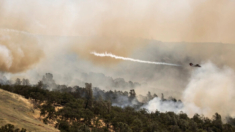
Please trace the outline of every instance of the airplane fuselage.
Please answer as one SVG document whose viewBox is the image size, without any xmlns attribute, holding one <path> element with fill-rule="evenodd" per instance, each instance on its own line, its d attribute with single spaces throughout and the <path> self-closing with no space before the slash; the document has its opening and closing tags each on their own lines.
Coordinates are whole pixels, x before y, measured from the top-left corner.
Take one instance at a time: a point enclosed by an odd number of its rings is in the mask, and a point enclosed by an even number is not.
<svg viewBox="0 0 235 132">
<path fill-rule="evenodd" d="M 193 63 L 189 63 L 190 66 L 195 67 L 202 67 L 198 64 L 196 64 L 194 65 Z"/>
</svg>

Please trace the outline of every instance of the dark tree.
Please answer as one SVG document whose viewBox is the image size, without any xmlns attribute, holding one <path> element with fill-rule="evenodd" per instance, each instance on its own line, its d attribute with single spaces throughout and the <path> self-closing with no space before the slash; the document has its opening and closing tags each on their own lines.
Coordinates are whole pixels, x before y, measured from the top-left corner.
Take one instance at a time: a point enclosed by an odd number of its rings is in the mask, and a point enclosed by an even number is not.
<svg viewBox="0 0 235 132">
<path fill-rule="evenodd" d="M 132 91 L 131 89 L 129 93 L 130 95 L 129 99 L 130 97 L 130 100 L 134 100 L 132 99 L 136 98 L 136 94 L 134 89 L 132 89 Z"/>
<path fill-rule="evenodd" d="M 18 77 L 15 82 L 15 85 L 21 85 L 22 83 L 22 82 Z"/>
<path fill-rule="evenodd" d="M 23 79 L 22 81 L 22 85 L 26 86 L 30 85 L 29 80 L 27 79 Z"/>
<path fill-rule="evenodd" d="M 90 108 L 92 108 L 93 102 L 93 97 L 92 84 L 90 83 L 85 83 L 86 97 L 85 95 L 86 100 L 85 105 L 85 109 Z"/>
</svg>

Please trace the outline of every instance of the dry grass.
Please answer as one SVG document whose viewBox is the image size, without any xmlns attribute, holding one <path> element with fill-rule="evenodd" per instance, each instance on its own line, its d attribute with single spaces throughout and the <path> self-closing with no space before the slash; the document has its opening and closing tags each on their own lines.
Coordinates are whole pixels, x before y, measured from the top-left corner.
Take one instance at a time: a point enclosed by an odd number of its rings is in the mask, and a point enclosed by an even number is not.
<svg viewBox="0 0 235 132">
<path fill-rule="evenodd" d="M 106 124 L 101 118 L 95 117 L 96 118 L 92 119 L 91 124 L 92 126 L 98 128 L 102 128 L 106 126 Z M 114 129 L 112 125 L 110 123 L 109 128 L 109 132 L 114 132 L 114 130 L 112 129 Z"/>
<path fill-rule="evenodd" d="M 14 125 L 18 128 L 25 128 L 29 131 L 36 132 L 48 132 L 60 131 L 49 125 L 46 125 L 43 123 L 38 119 L 40 116 L 40 111 L 36 109 L 34 109 L 32 104 L 30 101 L 19 95 L 5 91 L 0 89 L 0 126 L 2 126 L 9 123 Z"/>
</svg>

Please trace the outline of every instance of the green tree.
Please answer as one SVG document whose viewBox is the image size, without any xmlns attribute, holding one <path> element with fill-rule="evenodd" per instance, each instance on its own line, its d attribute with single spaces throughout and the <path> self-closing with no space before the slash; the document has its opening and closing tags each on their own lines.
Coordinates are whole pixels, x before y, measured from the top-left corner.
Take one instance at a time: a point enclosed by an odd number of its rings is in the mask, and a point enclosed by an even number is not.
<svg viewBox="0 0 235 132">
<path fill-rule="evenodd" d="M 86 97 L 85 95 L 86 100 L 85 105 L 85 109 L 90 108 L 92 108 L 93 104 L 93 97 L 92 84 L 86 83 L 85 83 Z"/>
<path fill-rule="evenodd" d="M 46 116 L 43 120 L 44 123 L 47 124 L 49 120 L 54 120 L 56 117 L 55 111 L 56 113 L 55 108 L 52 104 L 48 103 L 47 103 L 42 106 L 40 116 Z"/>
<path fill-rule="evenodd" d="M 23 79 L 22 81 L 22 85 L 26 86 L 29 85 L 30 85 L 29 80 L 27 79 Z"/>
<path fill-rule="evenodd" d="M 132 131 L 128 125 L 124 123 L 120 122 L 119 122 L 117 126 L 118 126 L 116 131 L 119 132 L 132 132 Z"/>
<path fill-rule="evenodd" d="M 57 124 L 54 126 L 57 128 L 62 132 L 69 132 L 70 131 L 69 124 L 67 121 L 61 120 L 57 120 Z"/>
<path fill-rule="evenodd" d="M 90 132 L 90 130 L 88 126 L 84 125 L 83 125 L 79 127 L 79 130 L 81 130 L 81 132 Z"/>
<path fill-rule="evenodd" d="M 18 77 L 15 82 L 15 85 L 21 85 L 22 82 Z"/>
<path fill-rule="evenodd" d="M 132 130 L 135 132 L 141 132 L 143 125 L 142 121 L 140 119 L 136 118 L 131 125 Z"/>
<path fill-rule="evenodd" d="M 212 129 L 217 132 L 222 131 L 223 128 L 222 127 L 223 124 L 222 123 L 221 116 L 217 113 L 216 112 L 214 116 L 213 114 L 213 118 L 212 122 L 213 126 L 216 126 Z"/>
<path fill-rule="evenodd" d="M 10 124 L 6 124 L 6 125 L 1 127 L 0 130 L 0 132 L 26 132 L 26 129 L 22 128 L 21 130 L 18 128 L 15 129 L 14 125 Z"/>
</svg>

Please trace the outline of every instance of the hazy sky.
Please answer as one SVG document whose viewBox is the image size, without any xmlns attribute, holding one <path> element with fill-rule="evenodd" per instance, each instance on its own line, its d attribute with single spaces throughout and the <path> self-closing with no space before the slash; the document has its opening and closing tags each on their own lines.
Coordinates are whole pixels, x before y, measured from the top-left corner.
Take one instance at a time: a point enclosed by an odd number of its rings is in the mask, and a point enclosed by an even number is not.
<svg viewBox="0 0 235 132">
<path fill-rule="evenodd" d="M 82 75 L 89 72 L 102 73 L 110 80 L 117 78 L 123 78 L 127 81 L 135 81 L 143 84 L 135 89 L 138 94 L 146 94 L 150 91 L 159 95 L 163 93 L 169 96 L 173 96 L 183 99 L 188 105 L 184 108 L 194 113 L 197 112 L 211 116 L 217 110 L 224 115 L 233 114 L 231 103 L 234 99 L 234 85 L 232 80 L 234 79 L 235 59 L 233 58 L 235 54 L 235 0 L 146 0 L 142 1 L 130 0 L 49 0 L 0 0 L 0 71 L 13 80 L 17 77 L 28 78 L 32 83 L 36 83 L 45 73 L 49 72 L 53 74 L 57 84 L 78 85 L 84 80 Z M 108 52 L 120 56 L 150 61 L 154 61 L 172 63 L 182 65 L 181 67 L 163 66 L 131 62 L 106 58 L 97 57 L 91 54 L 92 51 L 101 52 Z M 203 68 L 197 69 L 187 66 L 191 62 L 201 64 Z M 218 101 L 218 98 L 224 98 L 224 94 L 231 93 L 224 99 Z M 228 109 L 221 109 L 220 106 L 226 104 Z M 205 102 L 197 99 L 207 99 L 208 96 L 211 99 Z M 198 111 L 192 111 L 195 107 Z M 225 88 L 225 93 L 221 92 Z M 98 81 L 96 84 L 103 83 Z"/>
<path fill-rule="evenodd" d="M 184 84 L 191 72 L 187 67 L 177 68 L 157 66 L 140 64 L 107 58 L 100 58 L 90 54 L 91 51 L 103 52 L 107 51 L 117 55 L 152 61 L 160 61 L 185 65 L 192 61 L 196 63 L 211 61 L 220 66 L 228 66 L 234 68 L 235 62 L 229 57 L 234 55 L 233 48 L 227 45 L 225 46 L 217 43 L 229 43 L 234 44 L 235 18 L 235 13 L 234 9 L 235 1 L 229 0 L 168 0 L 154 0 L 138 1 L 132 0 L 126 1 L 103 0 L 99 1 L 91 0 L 84 1 L 80 0 L 40 0 L 36 1 L 28 0 L 0 0 L 0 59 L 0 70 L 6 73 L 17 73 L 29 75 L 40 76 L 46 72 L 59 73 L 63 75 L 71 73 L 71 77 L 74 70 L 82 72 L 100 72 L 115 78 L 120 77 L 130 80 L 145 82 L 157 82 L 158 85 L 166 87 L 174 86 L 183 80 Z M 203 42 L 218 42 L 209 45 Z M 181 89 L 183 89 L 184 85 L 180 85 Z M 182 42 L 191 42 L 190 44 Z M 174 79 L 179 77 L 183 79 Z"/>
<path fill-rule="evenodd" d="M 118 1 L 110 0 L 99 0 L 101 1 L 89 0 L 85 1 L 79 0 L 49 0 L 51 1 L 43 0 L 38 1 L 24 0 L 1 0 L 0 4 L 1 16 L 1 20 L 0 24 L 1 28 L 7 28 L 27 31 L 35 34 L 52 35 L 86 36 L 127 36 L 147 38 L 151 38 L 163 41 L 179 42 L 183 41 L 198 42 L 213 42 L 234 43 L 234 33 L 235 27 L 233 23 L 235 22 L 235 13 L 234 9 L 235 1 L 231 0 L 173 0 L 145 0 L 147 1 L 123 0 Z"/>
</svg>

